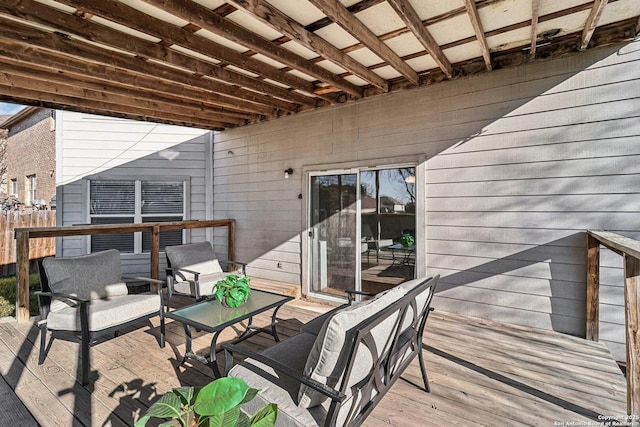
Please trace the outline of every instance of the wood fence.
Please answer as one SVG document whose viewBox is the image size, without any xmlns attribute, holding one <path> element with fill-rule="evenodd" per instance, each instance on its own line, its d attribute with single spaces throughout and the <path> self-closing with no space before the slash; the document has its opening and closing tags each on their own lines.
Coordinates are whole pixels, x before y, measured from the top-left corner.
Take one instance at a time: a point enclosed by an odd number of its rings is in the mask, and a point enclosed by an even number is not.
<svg viewBox="0 0 640 427">
<path fill-rule="evenodd" d="M 27 211 L 1 211 L 0 216 L 0 277 L 10 276 L 16 274 L 16 248 L 14 231 L 16 228 L 45 227 L 52 227 L 56 225 L 56 211 L 44 210 L 32 210 Z M 32 260 L 38 259 L 47 256 L 55 255 L 55 238 L 43 238 L 41 239 L 34 239 L 29 242 L 29 253 Z"/>
</svg>

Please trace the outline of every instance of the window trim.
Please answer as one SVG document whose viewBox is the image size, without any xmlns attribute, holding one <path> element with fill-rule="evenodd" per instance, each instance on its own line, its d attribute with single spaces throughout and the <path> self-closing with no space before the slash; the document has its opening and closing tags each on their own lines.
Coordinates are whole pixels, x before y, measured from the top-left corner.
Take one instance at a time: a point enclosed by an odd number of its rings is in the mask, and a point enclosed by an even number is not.
<svg viewBox="0 0 640 427">
<path fill-rule="evenodd" d="M 135 177 L 123 176 L 96 175 L 85 178 L 84 193 L 83 198 L 85 202 L 83 206 L 85 221 L 87 224 L 91 224 L 93 215 L 92 216 L 90 207 L 91 195 L 90 187 L 92 181 L 125 181 L 134 182 L 135 186 L 135 199 L 134 214 L 113 214 L 97 215 L 97 217 L 105 218 L 114 217 L 112 218 L 133 217 L 133 223 L 143 223 L 142 204 L 142 181 L 148 181 L 174 183 L 179 182 L 183 184 L 183 192 L 182 221 L 190 220 L 191 192 L 191 177 L 187 176 L 163 176 L 161 177 L 148 175 Z M 134 252 L 123 252 L 122 256 L 131 257 L 149 256 L 149 252 L 143 252 L 143 237 L 141 232 L 134 233 Z M 84 242 L 87 253 L 91 253 L 91 236 L 86 236 Z M 165 214 L 159 214 L 146 214 L 146 216 L 181 216 L 177 213 Z M 186 230 L 182 231 L 182 242 L 187 243 L 188 236 Z"/>
</svg>

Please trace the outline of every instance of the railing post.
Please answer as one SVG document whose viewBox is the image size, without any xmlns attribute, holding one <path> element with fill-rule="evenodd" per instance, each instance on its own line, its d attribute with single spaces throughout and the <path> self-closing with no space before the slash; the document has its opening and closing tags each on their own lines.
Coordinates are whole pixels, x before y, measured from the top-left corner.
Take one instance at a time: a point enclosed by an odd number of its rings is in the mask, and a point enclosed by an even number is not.
<svg viewBox="0 0 640 427">
<path fill-rule="evenodd" d="M 624 259 L 625 287 L 624 285 L 625 299 L 625 316 L 627 352 L 626 354 L 627 368 L 627 413 L 630 417 L 631 425 L 635 426 L 639 425 L 640 409 L 640 316 L 639 310 L 640 308 L 640 260 L 625 253 Z"/>
<path fill-rule="evenodd" d="M 16 237 L 16 262 L 17 266 L 16 271 L 17 278 L 16 301 L 15 313 L 17 322 L 24 322 L 29 320 L 29 261 L 30 257 L 29 250 L 29 231 L 17 231 L 15 235 Z"/>
<path fill-rule="evenodd" d="M 587 258 L 586 299 L 586 339 L 594 341 L 598 341 L 599 337 L 599 284 L 600 242 L 587 232 Z"/>
<path fill-rule="evenodd" d="M 153 225 L 151 232 L 151 263 L 150 270 L 151 278 L 155 279 L 159 279 L 159 264 L 160 242 L 160 225 Z"/>
<path fill-rule="evenodd" d="M 228 223 L 228 259 L 235 262 L 235 220 L 231 219 Z"/>
</svg>

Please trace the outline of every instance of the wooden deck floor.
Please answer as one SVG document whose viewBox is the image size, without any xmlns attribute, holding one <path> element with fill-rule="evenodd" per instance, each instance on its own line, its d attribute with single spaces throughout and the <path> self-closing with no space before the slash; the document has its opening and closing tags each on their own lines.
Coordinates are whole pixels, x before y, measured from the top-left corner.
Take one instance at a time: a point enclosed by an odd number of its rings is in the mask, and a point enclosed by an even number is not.
<svg viewBox="0 0 640 427">
<path fill-rule="evenodd" d="M 625 380 L 604 346 L 565 335 L 436 312 L 429 318 L 424 339 L 425 354 L 432 390 L 430 395 L 414 387 L 410 382 L 421 383 L 417 359 L 390 392 L 367 420 L 366 426 L 461 426 L 566 425 L 602 425 L 601 416 L 620 417 L 626 413 Z M 179 385 L 203 385 L 211 381 L 209 368 L 196 362 L 179 365 L 185 347 L 182 326 L 171 321 L 167 322 L 167 347 L 161 350 L 157 343 L 159 322 L 155 321 L 111 339 L 103 340 L 92 347 L 92 385 L 84 388 L 75 382 L 78 343 L 55 340 L 44 365 L 37 365 L 38 330 L 31 324 L 0 323 L 0 426 L 130 426 L 159 395 Z M 278 313 L 280 337 L 294 335 L 303 323 L 330 307 L 297 300 L 284 306 Z M 244 343 L 258 350 L 274 343 L 270 337 L 259 334 Z M 205 354 L 211 338 L 210 334 L 199 333 L 193 347 Z M 224 340 L 233 338 L 234 330 L 228 329 Z M 268 318 L 263 317 L 255 321 L 266 322 Z"/>
</svg>

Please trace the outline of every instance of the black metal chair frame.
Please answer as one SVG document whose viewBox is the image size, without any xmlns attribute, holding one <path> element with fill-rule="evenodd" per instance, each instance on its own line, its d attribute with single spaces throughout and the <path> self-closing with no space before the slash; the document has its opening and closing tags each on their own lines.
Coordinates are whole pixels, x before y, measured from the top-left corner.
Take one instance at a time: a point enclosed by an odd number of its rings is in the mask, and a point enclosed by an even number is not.
<svg viewBox="0 0 640 427">
<path fill-rule="evenodd" d="M 90 360 L 90 343 L 97 337 L 113 333 L 116 337 L 119 330 L 125 327 L 156 316 L 154 313 L 98 331 L 91 331 L 89 323 L 89 307 L 91 300 L 80 298 L 76 296 L 52 292 L 49 285 L 41 260 L 38 265 L 41 287 L 41 291 L 32 291 L 33 294 L 38 296 L 41 319 L 38 323 L 40 335 L 39 365 L 43 364 L 48 351 L 48 347 L 46 341 L 47 331 L 51 332 L 50 346 L 55 337 L 71 336 L 76 337 L 80 333 L 81 349 L 80 356 L 82 361 L 81 368 L 81 384 L 86 386 L 89 382 Z M 46 319 L 50 311 L 51 301 L 56 298 L 68 299 L 77 303 L 80 316 L 80 331 L 73 331 L 48 329 Z M 165 348 L 165 326 L 164 311 L 162 301 L 162 291 L 164 281 L 141 277 L 123 277 L 124 282 L 146 282 L 157 285 L 161 303 L 159 308 L 160 324 L 160 347 Z"/>
<path fill-rule="evenodd" d="M 354 413 L 345 426 L 358 426 L 362 424 L 377 404 L 386 394 L 416 356 L 418 357 L 425 391 L 430 393 L 430 388 L 423 354 L 422 337 L 429 313 L 433 310 L 431 303 L 435 289 L 435 283 L 429 286 L 434 286 L 422 311 L 418 314 L 416 296 L 425 290 L 430 279 L 427 279 L 410 291 L 402 298 L 384 309 L 377 315 L 362 322 L 349 333 L 350 337 L 349 351 L 341 384 L 335 389 L 319 382 L 308 376 L 302 375 L 278 361 L 257 353 L 233 345 L 225 344 L 221 345 L 225 351 L 225 373 L 231 368 L 234 353 L 249 357 L 270 367 L 276 371 L 312 388 L 331 399 L 324 426 L 329 427 L 335 426 L 339 409 L 346 399 L 347 381 L 356 361 L 356 351 L 363 346 L 367 347 L 373 354 L 377 354 L 372 332 L 375 327 L 396 312 L 401 312 L 396 323 L 392 343 L 387 351 L 377 359 L 367 377 L 361 381 L 357 387 L 361 389 L 369 389 L 376 388 L 378 393 L 371 400 L 360 402 L 358 408 L 351 408 L 350 415 Z M 402 326 L 410 306 L 414 314 L 411 326 L 402 330 Z M 403 356 L 409 348 L 412 353 L 397 367 L 398 357 Z M 410 339 L 404 342 L 399 339 L 408 330 L 413 330 Z"/>
</svg>

